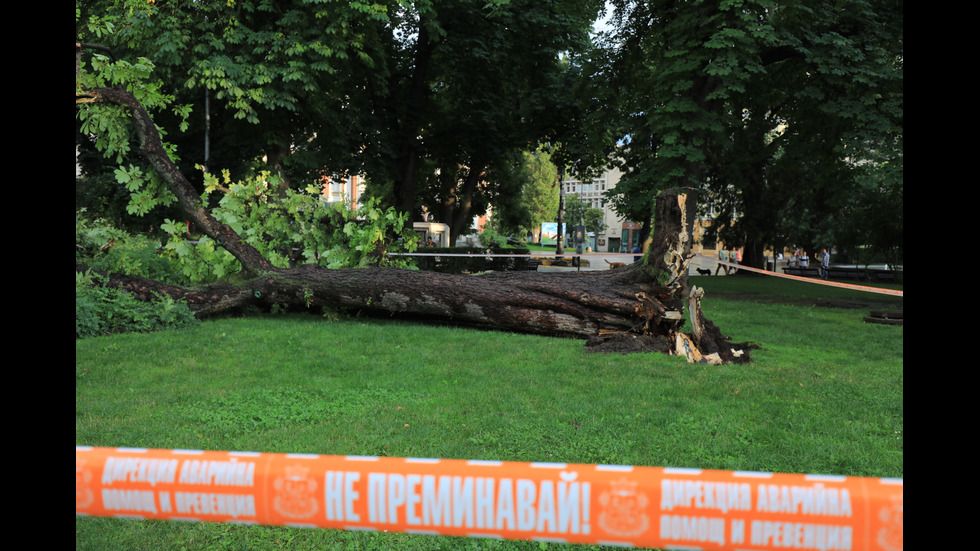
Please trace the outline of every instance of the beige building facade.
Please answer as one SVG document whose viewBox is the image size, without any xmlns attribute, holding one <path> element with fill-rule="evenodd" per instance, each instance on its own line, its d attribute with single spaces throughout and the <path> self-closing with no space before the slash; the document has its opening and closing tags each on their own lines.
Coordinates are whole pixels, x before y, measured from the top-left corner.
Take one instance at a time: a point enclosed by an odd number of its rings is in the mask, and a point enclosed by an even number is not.
<svg viewBox="0 0 980 551">
<path fill-rule="evenodd" d="M 615 188 L 624 174 L 616 167 L 607 169 L 593 180 L 580 179 L 573 175 L 565 178 L 564 185 L 566 195 L 574 195 L 593 208 L 601 208 L 604 213 L 605 230 L 597 235 L 593 236 L 593 249 L 597 252 L 631 252 L 637 247 L 644 247 L 638 240 L 642 222 L 627 220 L 618 215 L 604 195 L 607 191 Z M 692 245 L 692 251 L 699 254 L 716 255 L 719 244 L 716 239 L 716 231 L 711 228 L 712 222 L 710 217 L 699 217 L 694 224 L 694 241 Z"/>
<path fill-rule="evenodd" d="M 320 179 L 322 200 L 327 203 L 342 202 L 347 202 L 352 208 L 356 209 L 361 198 L 364 192 L 365 185 L 364 178 L 356 175 L 346 177 L 334 176 L 324 176 Z"/>
<path fill-rule="evenodd" d="M 615 188 L 622 178 L 622 172 L 617 168 L 608 168 L 594 179 L 581 179 L 573 174 L 566 177 L 564 184 L 566 196 L 574 195 L 586 203 L 589 207 L 602 209 L 604 213 L 603 217 L 605 230 L 592 237 L 592 249 L 597 252 L 632 252 L 637 246 L 641 246 L 638 240 L 642 223 L 626 220 L 621 217 L 612 209 L 611 204 L 605 197 L 606 192 Z"/>
</svg>

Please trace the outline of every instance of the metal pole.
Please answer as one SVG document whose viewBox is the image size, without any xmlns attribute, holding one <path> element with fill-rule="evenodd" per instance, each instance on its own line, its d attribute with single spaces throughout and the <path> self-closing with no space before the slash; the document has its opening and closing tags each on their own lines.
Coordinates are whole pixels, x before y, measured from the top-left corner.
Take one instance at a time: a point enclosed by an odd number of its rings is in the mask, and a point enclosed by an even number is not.
<svg viewBox="0 0 980 551">
<path fill-rule="evenodd" d="M 563 254 L 564 230 L 565 193 L 563 183 L 564 171 L 564 167 L 559 167 L 558 171 L 559 181 L 559 189 L 560 197 L 557 221 L 557 239 L 556 254 L 559 255 Z"/>
</svg>

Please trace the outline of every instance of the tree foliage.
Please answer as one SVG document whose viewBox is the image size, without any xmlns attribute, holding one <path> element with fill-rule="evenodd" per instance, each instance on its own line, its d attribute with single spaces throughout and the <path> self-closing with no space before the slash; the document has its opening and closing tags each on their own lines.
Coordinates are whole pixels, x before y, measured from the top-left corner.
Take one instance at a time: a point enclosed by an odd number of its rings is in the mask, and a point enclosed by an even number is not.
<svg viewBox="0 0 980 551">
<path fill-rule="evenodd" d="M 315 264 L 330 268 L 357 268 L 369 266 L 411 267 L 411 262 L 404 257 L 389 257 L 388 252 L 413 252 L 417 245 L 417 236 L 406 224 L 407 217 L 393 208 L 382 209 L 372 200 L 356 209 L 345 202 L 322 204 L 318 191 L 313 186 L 303 191 L 286 190 L 281 196 L 275 193 L 278 186 L 268 173 L 257 178 L 243 183 L 232 183 L 217 205 L 210 209 L 212 216 L 251 244 L 275 266 L 283 268 L 299 264 Z M 242 267 L 235 257 L 220 247 L 221 243 L 206 236 L 189 235 L 184 224 L 168 219 L 161 229 L 171 236 L 164 248 L 191 283 L 213 282 L 240 271 Z M 207 203 L 207 196 L 216 185 L 213 179 L 201 200 Z"/>
<path fill-rule="evenodd" d="M 747 264 L 760 264 L 763 247 L 838 245 L 839 250 L 866 251 L 866 245 L 892 258 L 900 258 L 903 130 L 903 21 L 901 4 L 890 0 L 793 0 L 611 1 L 613 29 L 592 49 L 588 29 L 603 4 L 594 0 L 463 0 L 278 3 L 255 0 L 151 3 L 134 0 L 100 0 L 76 4 L 77 40 L 104 43 L 119 55 L 84 55 L 80 80 L 85 88 L 140 81 L 132 90 L 153 114 L 169 155 L 202 193 L 209 173 L 228 171 L 233 181 L 245 181 L 264 169 L 275 177 L 277 196 L 299 191 L 322 175 L 366 174 L 374 197 L 412 218 L 423 208 L 459 232 L 493 203 L 516 227 L 528 218 L 524 203 L 511 204 L 528 182 L 519 156 L 542 141 L 552 144 L 556 163 L 584 174 L 615 150 L 625 176 L 608 199 L 625 219 L 648 222 L 659 190 L 676 187 L 700 187 L 728 246 L 746 246 Z M 151 166 L 132 155 L 132 131 L 120 122 L 121 107 L 104 104 L 80 108 L 79 136 L 99 136 L 95 144 L 114 159 L 111 183 L 130 196 L 129 213 L 145 214 L 173 202 Z"/>
<path fill-rule="evenodd" d="M 663 187 L 688 186 L 705 190 L 727 246 L 746 247 L 747 264 L 760 265 L 763 247 L 797 244 L 809 248 L 841 242 L 851 221 L 842 219 L 843 207 L 859 196 L 867 162 L 902 164 L 902 4 L 886 0 L 849 0 L 845 3 L 805 0 L 791 2 L 708 0 L 693 2 L 615 0 L 616 35 L 606 40 L 612 86 L 626 90 L 619 105 L 625 116 L 623 134 L 629 138 L 621 159 L 625 175 L 612 198 L 620 213 L 634 219 L 637 209 L 648 212 L 650 199 Z M 888 186 L 901 195 L 900 172 L 889 174 L 900 177 Z M 884 201 L 874 208 L 891 209 L 895 205 Z"/>
<path fill-rule="evenodd" d="M 193 3 L 145 3 L 132 0 L 101 0 L 77 6 L 76 34 L 83 40 L 97 38 L 125 60 L 143 56 L 156 67 L 155 77 L 175 102 L 194 107 L 185 134 L 172 129 L 169 136 L 187 160 L 176 159 L 185 174 L 200 174 L 198 164 L 215 173 L 228 169 L 236 181 L 264 169 L 276 175 L 281 189 L 302 189 L 321 175 L 362 174 L 372 185 L 371 195 L 415 218 L 423 206 L 458 233 L 471 217 L 484 212 L 489 201 L 511 196 L 523 184 L 515 176 L 515 157 L 546 135 L 557 119 L 556 100 L 563 94 L 560 52 L 580 50 L 588 44 L 588 30 L 602 4 L 595 0 L 419 1 L 273 3 L 255 0 L 211 0 Z M 156 113 L 160 126 L 168 129 L 173 118 Z M 193 184 L 203 190 L 203 176 Z"/>
<path fill-rule="evenodd" d="M 604 221 L 604 213 L 603 209 L 593 207 L 588 203 L 580 198 L 575 194 L 568 194 L 565 200 L 565 220 L 567 224 L 566 233 L 572 233 L 574 227 L 581 223 L 584 225 L 586 231 L 597 235 L 605 231 L 606 227 Z"/>
<path fill-rule="evenodd" d="M 527 232 L 537 235 L 540 241 L 541 223 L 554 221 L 556 217 L 560 199 L 558 185 L 558 169 L 551 160 L 550 152 L 543 148 L 539 148 L 536 152 L 523 152 L 527 174 L 522 192 L 523 203 L 527 207 L 529 215 L 529 227 L 526 228 Z"/>
</svg>

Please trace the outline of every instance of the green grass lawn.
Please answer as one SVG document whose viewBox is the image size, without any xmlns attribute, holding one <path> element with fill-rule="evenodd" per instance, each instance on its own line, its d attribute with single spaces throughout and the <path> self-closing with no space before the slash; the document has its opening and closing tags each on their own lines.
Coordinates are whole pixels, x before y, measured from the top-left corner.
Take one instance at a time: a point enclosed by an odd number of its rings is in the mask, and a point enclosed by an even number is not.
<svg viewBox="0 0 980 551">
<path fill-rule="evenodd" d="M 759 345 L 748 365 L 703 366 L 662 354 L 604 355 L 586 353 L 581 341 L 434 325 L 352 318 L 332 321 L 311 315 L 283 315 L 208 321 L 186 330 L 109 336 L 76 341 L 76 445 L 80 445 L 621 464 L 903 478 L 903 327 L 863 323 L 864 301 L 901 307 L 901 299 L 762 277 L 691 278 L 706 289 L 705 314 L 736 342 L 749 341 Z M 539 543 L 215 524 L 76 518 L 76 549 L 542 549 Z M 849 303 L 845 309 L 813 305 Z"/>
</svg>

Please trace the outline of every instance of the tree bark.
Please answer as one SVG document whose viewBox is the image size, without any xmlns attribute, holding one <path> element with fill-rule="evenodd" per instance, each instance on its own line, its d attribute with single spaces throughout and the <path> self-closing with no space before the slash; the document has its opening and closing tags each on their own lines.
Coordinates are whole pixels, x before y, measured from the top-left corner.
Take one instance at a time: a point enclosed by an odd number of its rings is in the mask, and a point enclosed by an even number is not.
<svg viewBox="0 0 980 551">
<path fill-rule="evenodd" d="M 457 322 L 510 331 L 589 338 L 592 345 L 616 344 L 618 339 L 643 337 L 657 343 L 658 351 L 685 354 L 690 361 L 745 361 L 749 358 L 734 348 L 717 329 L 700 315 L 700 294 L 692 298 L 687 283 L 687 267 L 691 257 L 691 234 L 696 198 L 692 190 L 668 190 L 658 195 L 652 244 L 643 261 L 615 270 L 558 273 L 502 272 L 479 275 L 459 275 L 386 268 L 332 270 L 313 264 L 278 269 L 228 227 L 216 221 L 202 205 L 192 187 L 167 156 L 150 117 L 130 93 L 116 89 L 100 89 L 90 94 L 93 99 L 127 106 L 142 140 L 142 153 L 163 177 L 185 211 L 204 232 L 234 254 L 246 270 L 235 282 L 225 282 L 194 289 L 186 289 L 138 278 L 110 274 L 110 284 L 124 289 L 141 299 L 151 300 L 160 294 L 186 301 L 200 317 L 251 306 L 289 305 L 304 308 L 346 309 L 384 316 L 416 316 L 431 320 Z M 697 334 L 692 338 L 678 332 L 684 322 L 685 302 L 695 314 Z"/>
<path fill-rule="evenodd" d="M 217 221 L 203 205 L 197 192 L 167 154 L 155 125 L 150 116 L 135 97 L 126 90 L 119 88 L 99 88 L 88 93 L 91 102 L 116 104 L 125 108 L 129 111 L 137 134 L 140 140 L 141 154 L 166 183 L 171 192 L 175 195 L 182 210 L 197 227 L 206 235 L 222 246 L 240 261 L 245 269 L 251 272 L 276 271 L 277 269 L 260 253 L 239 236 L 228 226 Z"/>
<path fill-rule="evenodd" d="M 476 164 L 467 168 L 467 173 L 457 197 L 452 199 L 453 203 L 449 209 L 444 209 L 444 215 L 449 214 L 442 219 L 450 223 L 450 246 L 454 246 L 459 238 L 463 231 L 467 230 L 471 221 L 471 216 L 473 197 L 483 174 L 483 164 Z"/>
<path fill-rule="evenodd" d="M 427 18 L 423 16 L 420 20 L 416 45 L 415 63 L 409 93 L 408 111 L 403 122 L 401 138 L 404 142 L 398 164 L 399 176 L 395 193 L 398 210 L 409 214 L 408 223 L 416 221 L 416 188 L 419 159 L 419 149 L 418 144 L 421 127 L 421 119 L 427 97 L 426 91 L 428 72 L 435 46 L 431 39 Z"/>
</svg>

